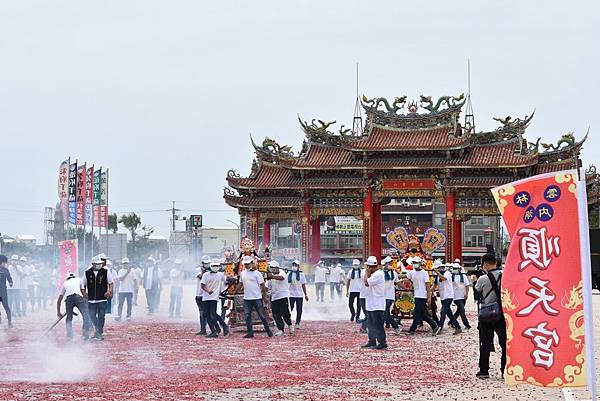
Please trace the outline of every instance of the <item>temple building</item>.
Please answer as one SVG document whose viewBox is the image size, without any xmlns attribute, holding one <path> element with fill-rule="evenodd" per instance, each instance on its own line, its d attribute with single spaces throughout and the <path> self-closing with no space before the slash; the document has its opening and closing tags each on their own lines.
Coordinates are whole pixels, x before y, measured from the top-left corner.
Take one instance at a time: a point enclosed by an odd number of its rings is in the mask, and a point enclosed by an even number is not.
<svg viewBox="0 0 600 401">
<path fill-rule="evenodd" d="M 361 99 L 366 116 L 363 129 L 353 131 L 342 126 L 335 133 L 332 128 L 335 123 L 313 120 L 309 123 L 299 119 L 305 138 L 300 152 L 296 155 L 290 146 L 283 146 L 268 137 L 259 145 L 252 141 L 256 156 L 249 176 L 243 177 L 233 170 L 228 171 L 224 200 L 240 212 L 242 236 L 248 236 L 257 244 L 270 245 L 274 255 L 315 263 L 321 259 L 344 260 L 374 255 L 379 258 L 388 251 L 386 232 L 403 225 L 408 232 L 420 236 L 429 227 L 439 227 L 446 235 L 446 244 L 438 253 L 447 260 L 462 258 L 468 264 L 487 251 L 500 251 L 502 240 L 499 212 L 491 195 L 490 188 L 533 175 L 569 169 L 581 169 L 580 151 L 587 136 L 577 141 L 572 133 L 564 134 L 556 144 L 526 141 L 525 132 L 534 116 L 495 118 L 499 127 L 490 132 L 477 132 L 469 122 L 459 123 L 465 96 L 442 96 L 435 103 L 429 96 L 421 96 L 419 101 L 407 102 L 406 96 L 395 98 L 392 103 L 383 98 Z M 598 178 L 594 168 L 587 175 L 590 205 L 598 207 Z"/>
</svg>

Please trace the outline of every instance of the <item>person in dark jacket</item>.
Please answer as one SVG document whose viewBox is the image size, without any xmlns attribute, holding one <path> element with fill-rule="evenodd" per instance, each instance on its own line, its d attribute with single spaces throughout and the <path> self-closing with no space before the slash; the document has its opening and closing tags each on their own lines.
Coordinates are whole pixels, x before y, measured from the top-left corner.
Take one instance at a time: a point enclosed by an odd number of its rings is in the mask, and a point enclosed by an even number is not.
<svg viewBox="0 0 600 401">
<path fill-rule="evenodd" d="M 9 271 L 7 267 L 8 260 L 5 255 L 0 255 L 0 301 L 6 313 L 7 317 L 8 327 L 12 329 L 12 316 L 8 298 L 7 283 L 11 288 L 13 285 L 13 281 Z"/>
<path fill-rule="evenodd" d="M 506 327 L 506 323 L 502 313 L 498 319 L 493 321 L 479 321 L 478 324 L 480 349 L 479 364 L 479 370 L 475 376 L 483 380 L 489 378 L 489 362 L 490 354 L 494 349 L 494 333 L 497 335 L 499 344 L 501 348 L 501 363 L 500 368 L 501 376 L 503 376 L 506 363 L 506 342 L 507 338 Z M 482 265 L 487 274 L 479 277 L 474 285 L 474 290 L 478 293 L 481 304 L 491 304 L 498 301 L 500 308 L 502 312 L 500 298 L 501 290 L 502 270 L 498 268 L 496 258 L 493 254 L 487 254 L 482 257 Z"/>
<path fill-rule="evenodd" d="M 111 274 L 104 264 L 100 257 L 97 256 L 92 259 L 92 266 L 84 272 L 84 283 L 88 297 L 88 308 L 93 325 L 95 329 L 95 338 L 102 341 L 105 337 L 103 336 L 106 310 L 108 300 L 112 299 L 113 291 L 113 278 Z"/>
</svg>

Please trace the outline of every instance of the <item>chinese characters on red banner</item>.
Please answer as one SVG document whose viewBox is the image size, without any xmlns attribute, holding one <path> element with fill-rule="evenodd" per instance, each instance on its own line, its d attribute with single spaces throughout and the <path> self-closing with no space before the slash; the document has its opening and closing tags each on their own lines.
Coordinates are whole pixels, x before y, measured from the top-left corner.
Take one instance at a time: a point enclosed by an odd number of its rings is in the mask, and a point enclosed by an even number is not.
<svg viewBox="0 0 600 401">
<path fill-rule="evenodd" d="M 493 194 L 501 213 L 511 240 L 502 280 L 503 307 L 507 324 L 507 365 L 505 371 L 505 379 L 508 385 L 527 383 L 543 386 L 580 386 L 585 384 L 582 283 L 581 265 L 576 171 L 568 171 L 533 177 L 492 189 Z"/>
<path fill-rule="evenodd" d="M 74 240 L 59 241 L 59 276 L 57 284 L 59 291 L 66 278 L 68 272 L 73 272 L 78 275 L 78 242 L 75 238 Z"/>
</svg>

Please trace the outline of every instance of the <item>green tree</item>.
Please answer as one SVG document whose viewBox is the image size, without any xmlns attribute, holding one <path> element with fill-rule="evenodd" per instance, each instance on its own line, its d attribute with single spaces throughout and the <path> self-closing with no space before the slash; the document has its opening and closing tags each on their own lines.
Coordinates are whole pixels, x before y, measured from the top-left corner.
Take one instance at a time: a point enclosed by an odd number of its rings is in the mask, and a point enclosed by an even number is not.
<svg viewBox="0 0 600 401">
<path fill-rule="evenodd" d="M 136 261 L 136 239 L 138 235 L 137 230 L 141 224 L 141 218 L 135 213 L 133 212 L 126 215 L 122 215 L 117 222 L 120 223 L 130 232 L 132 239 L 132 258 Z"/>
<path fill-rule="evenodd" d="M 108 215 L 108 230 L 110 230 L 115 234 L 117 233 L 118 229 L 118 218 L 116 213 L 113 213 Z"/>
</svg>

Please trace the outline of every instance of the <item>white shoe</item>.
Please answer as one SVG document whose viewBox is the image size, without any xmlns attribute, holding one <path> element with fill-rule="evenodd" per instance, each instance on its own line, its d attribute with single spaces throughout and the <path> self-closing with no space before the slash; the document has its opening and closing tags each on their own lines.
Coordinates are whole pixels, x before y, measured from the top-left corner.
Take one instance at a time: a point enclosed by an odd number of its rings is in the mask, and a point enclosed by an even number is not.
<svg viewBox="0 0 600 401">
<path fill-rule="evenodd" d="M 400 335 L 401 333 L 401 328 L 397 327 L 399 328 L 394 329 L 395 333 L 395 335 Z"/>
<path fill-rule="evenodd" d="M 291 325 L 288 327 L 289 331 L 289 335 L 293 336 L 295 333 L 295 327 Z"/>
<path fill-rule="evenodd" d="M 295 324 L 294 326 L 295 330 L 299 330 L 300 329 L 300 325 L 299 324 Z"/>
<path fill-rule="evenodd" d="M 279 330 L 273 335 L 277 336 L 281 336 L 283 335 L 283 331 Z"/>
</svg>

